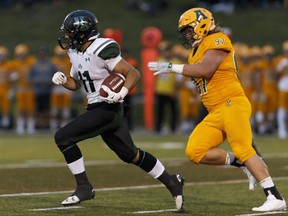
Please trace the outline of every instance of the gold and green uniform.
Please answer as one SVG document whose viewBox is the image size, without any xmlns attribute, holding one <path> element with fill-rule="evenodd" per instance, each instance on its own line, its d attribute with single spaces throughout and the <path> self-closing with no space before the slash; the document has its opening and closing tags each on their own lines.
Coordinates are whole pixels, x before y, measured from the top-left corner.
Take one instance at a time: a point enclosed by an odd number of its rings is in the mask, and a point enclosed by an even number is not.
<svg viewBox="0 0 288 216">
<path fill-rule="evenodd" d="M 210 79 L 198 78 L 193 78 L 201 97 L 202 102 L 209 112 L 202 122 L 198 124 L 190 136 L 188 142 L 186 149 L 186 154 L 189 159 L 198 164 L 209 149 L 218 146 L 223 143 L 226 138 L 236 158 L 238 158 L 242 163 L 257 153 L 252 147 L 252 132 L 250 124 L 251 108 L 250 103 L 245 94 L 237 75 L 237 67 L 234 54 L 234 50 L 230 40 L 224 33 L 220 32 L 206 36 L 200 44 L 197 50 L 193 50 L 188 61 L 189 64 L 196 64 L 201 62 L 207 50 L 216 49 L 223 50 L 229 53 Z"/>
</svg>

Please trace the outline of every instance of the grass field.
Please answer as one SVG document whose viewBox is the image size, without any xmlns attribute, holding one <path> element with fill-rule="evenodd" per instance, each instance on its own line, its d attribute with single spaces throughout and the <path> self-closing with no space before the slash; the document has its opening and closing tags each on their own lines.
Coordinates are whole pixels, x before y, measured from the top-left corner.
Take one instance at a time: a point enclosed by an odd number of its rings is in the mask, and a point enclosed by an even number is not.
<svg viewBox="0 0 288 216">
<path fill-rule="evenodd" d="M 173 199 L 165 188 L 157 181 L 151 178 L 135 166 L 122 163 L 103 143 L 99 138 L 87 140 L 80 144 L 87 166 L 87 172 L 93 185 L 96 189 L 96 198 L 73 208 L 62 208 L 60 204 L 62 200 L 72 193 L 75 187 L 74 179 L 71 175 L 60 153 L 54 143 L 52 134 L 41 134 L 23 137 L 8 133 L 1 133 L 0 146 L 0 174 L 1 178 L 0 195 L 0 215 L 11 216 L 21 215 L 25 216 L 56 215 L 90 216 L 95 215 L 103 216 L 126 215 L 176 215 L 171 211 L 175 208 Z M 248 191 L 248 185 L 246 177 L 240 169 L 215 166 L 195 165 L 188 161 L 184 154 L 184 150 L 187 137 L 183 136 L 158 136 L 147 133 L 134 133 L 133 135 L 138 146 L 152 153 L 160 159 L 171 173 L 180 172 L 185 176 L 186 184 L 184 189 L 185 195 L 185 203 L 187 211 L 184 215 L 207 216 L 247 216 L 264 215 L 250 211 L 252 207 L 262 205 L 265 199 L 262 191 L 259 186 L 254 192 Z M 288 166 L 287 162 L 288 154 L 288 145 L 287 140 L 281 140 L 271 137 L 256 137 L 255 139 L 264 156 L 276 184 L 284 197 L 288 198 Z M 223 148 L 228 148 L 227 144 L 223 144 Z M 280 213 L 288 216 L 287 212 Z"/>
</svg>

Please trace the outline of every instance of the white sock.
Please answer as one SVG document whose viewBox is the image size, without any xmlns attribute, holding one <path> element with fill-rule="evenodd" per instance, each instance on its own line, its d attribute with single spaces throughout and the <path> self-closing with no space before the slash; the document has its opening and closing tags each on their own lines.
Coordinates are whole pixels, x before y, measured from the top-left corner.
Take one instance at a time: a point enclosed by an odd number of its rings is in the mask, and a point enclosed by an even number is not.
<svg viewBox="0 0 288 216">
<path fill-rule="evenodd" d="M 277 114 L 277 118 L 278 130 L 280 134 L 282 134 L 286 133 L 286 112 L 283 108 L 279 108 Z"/>
<path fill-rule="evenodd" d="M 235 157 L 233 153 L 231 152 L 227 152 L 226 157 L 225 165 L 231 165 L 231 164 L 235 159 Z"/>
<path fill-rule="evenodd" d="M 264 179 L 265 180 L 260 181 L 260 184 L 263 189 L 267 188 L 271 188 L 271 187 L 275 186 L 273 181 L 271 177 L 270 176 Z"/>
<path fill-rule="evenodd" d="M 165 169 L 162 163 L 157 159 L 157 161 L 155 165 L 152 170 L 148 173 L 149 175 L 156 179 L 163 173 Z"/>
<path fill-rule="evenodd" d="M 50 120 L 50 129 L 52 132 L 57 130 L 57 123 L 56 119 L 52 118 Z"/>
<path fill-rule="evenodd" d="M 82 156 L 81 158 L 71 163 L 67 164 L 72 174 L 75 175 L 82 173 L 85 171 L 84 162 L 84 160 Z"/>
<path fill-rule="evenodd" d="M 35 133 L 35 119 L 33 117 L 29 117 L 31 118 L 28 118 L 27 126 L 27 130 L 29 134 L 31 134 Z"/>
<path fill-rule="evenodd" d="M 16 132 L 19 134 L 24 134 L 25 130 L 24 132 L 25 121 L 24 123 L 24 118 L 22 117 L 18 117 L 16 123 L 17 121 L 16 125 L 17 124 L 16 128 Z"/>
</svg>

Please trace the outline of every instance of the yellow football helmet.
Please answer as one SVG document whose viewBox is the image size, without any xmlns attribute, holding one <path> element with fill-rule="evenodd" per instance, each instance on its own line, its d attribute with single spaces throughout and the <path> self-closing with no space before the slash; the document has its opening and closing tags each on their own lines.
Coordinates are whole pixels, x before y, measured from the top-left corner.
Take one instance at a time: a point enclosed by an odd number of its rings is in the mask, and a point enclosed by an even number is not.
<svg viewBox="0 0 288 216">
<path fill-rule="evenodd" d="M 288 56 L 288 40 L 287 40 L 283 42 L 282 45 L 283 54 L 286 56 Z"/>
<path fill-rule="evenodd" d="M 180 36 L 179 38 L 181 43 L 184 47 L 189 48 L 194 47 L 194 46 L 199 44 L 203 38 L 203 37 L 207 35 L 209 31 L 214 30 L 216 27 L 215 22 L 213 16 L 211 12 L 203 8 L 192 8 L 183 13 L 180 17 L 178 25 L 178 31 L 180 32 Z"/>
<path fill-rule="evenodd" d="M 162 40 L 158 45 L 158 49 L 161 51 L 164 51 L 171 50 L 172 46 L 170 42 L 166 40 Z"/>
<path fill-rule="evenodd" d="M 250 50 L 251 56 L 255 59 L 257 59 L 262 58 L 263 54 L 260 46 L 255 45 L 253 46 L 252 46 Z"/>
<path fill-rule="evenodd" d="M 182 61 L 184 62 L 182 63 L 186 63 L 189 55 L 190 54 L 190 50 L 189 49 L 185 49 L 181 44 L 175 44 L 172 48 L 172 52 L 176 58 L 177 58 Z"/>
<path fill-rule="evenodd" d="M 270 55 L 274 54 L 275 51 L 273 46 L 272 46 L 268 44 L 266 46 L 265 44 L 262 48 L 263 54 L 266 55 Z"/>
<path fill-rule="evenodd" d="M 288 50 L 288 40 L 286 41 L 284 41 L 282 45 L 283 50 Z"/>
<path fill-rule="evenodd" d="M 238 48 L 237 53 L 239 56 L 239 57 L 244 58 L 249 58 L 251 55 L 251 50 L 248 45 L 244 44 L 242 45 Z"/>
<path fill-rule="evenodd" d="M 265 44 L 262 48 L 263 57 L 268 60 L 269 60 L 269 61 L 273 59 L 275 52 L 275 51 L 274 47 L 269 44 L 266 45 Z"/>
<path fill-rule="evenodd" d="M 7 48 L 4 46 L 0 46 L 0 60 L 1 62 L 7 59 L 8 53 L 9 52 Z"/>
<path fill-rule="evenodd" d="M 0 46 L 0 54 L 2 55 L 6 55 L 4 56 L 8 55 L 8 49 L 4 46 Z"/>
<path fill-rule="evenodd" d="M 24 56 L 28 55 L 29 51 L 29 47 L 25 44 L 18 44 L 14 49 L 14 54 L 19 57 L 20 56 Z"/>
</svg>

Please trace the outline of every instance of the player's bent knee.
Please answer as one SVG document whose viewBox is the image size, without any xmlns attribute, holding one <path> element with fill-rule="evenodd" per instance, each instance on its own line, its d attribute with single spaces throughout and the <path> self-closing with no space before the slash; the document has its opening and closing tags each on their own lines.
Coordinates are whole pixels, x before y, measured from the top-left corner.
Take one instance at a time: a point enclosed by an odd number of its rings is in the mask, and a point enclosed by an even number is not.
<svg viewBox="0 0 288 216">
<path fill-rule="evenodd" d="M 128 153 L 126 152 L 127 153 L 122 153 L 118 152 L 117 154 L 118 156 L 122 161 L 131 164 L 129 163 L 134 163 L 134 161 L 137 156 L 137 154 Z"/>
<path fill-rule="evenodd" d="M 188 159 L 194 163 L 198 164 L 201 159 L 201 158 L 198 157 L 195 150 L 188 148 L 186 148 L 185 152 Z"/>
<path fill-rule="evenodd" d="M 54 136 L 54 140 L 57 145 L 58 146 L 65 145 L 69 145 L 69 141 L 68 137 L 65 136 L 61 129 L 57 131 Z"/>
<path fill-rule="evenodd" d="M 252 148 L 246 151 L 238 150 L 234 150 L 233 153 L 236 158 L 242 163 L 243 163 L 256 154 L 256 151 Z"/>
<path fill-rule="evenodd" d="M 141 161 L 143 157 L 143 154 L 139 153 L 143 150 L 139 149 L 137 152 L 136 156 L 135 156 L 131 162 L 131 163 L 136 164 L 139 160 L 141 156 Z"/>
<path fill-rule="evenodd" d="M 54 136 L 54 140 L 55 142 L 58 146 L 61 145 L 61 133 L 58 132 L 60 131 L 57 131 Z"/>
<path fill-rule="evenodd" d="M 131 161 L 133 161 L 133 157 L 126 156 L 122 156 L 120 157 L 119 155 L 119 158 L 124 162 L 129 164 L 134 162 Z"/>
</svg>

